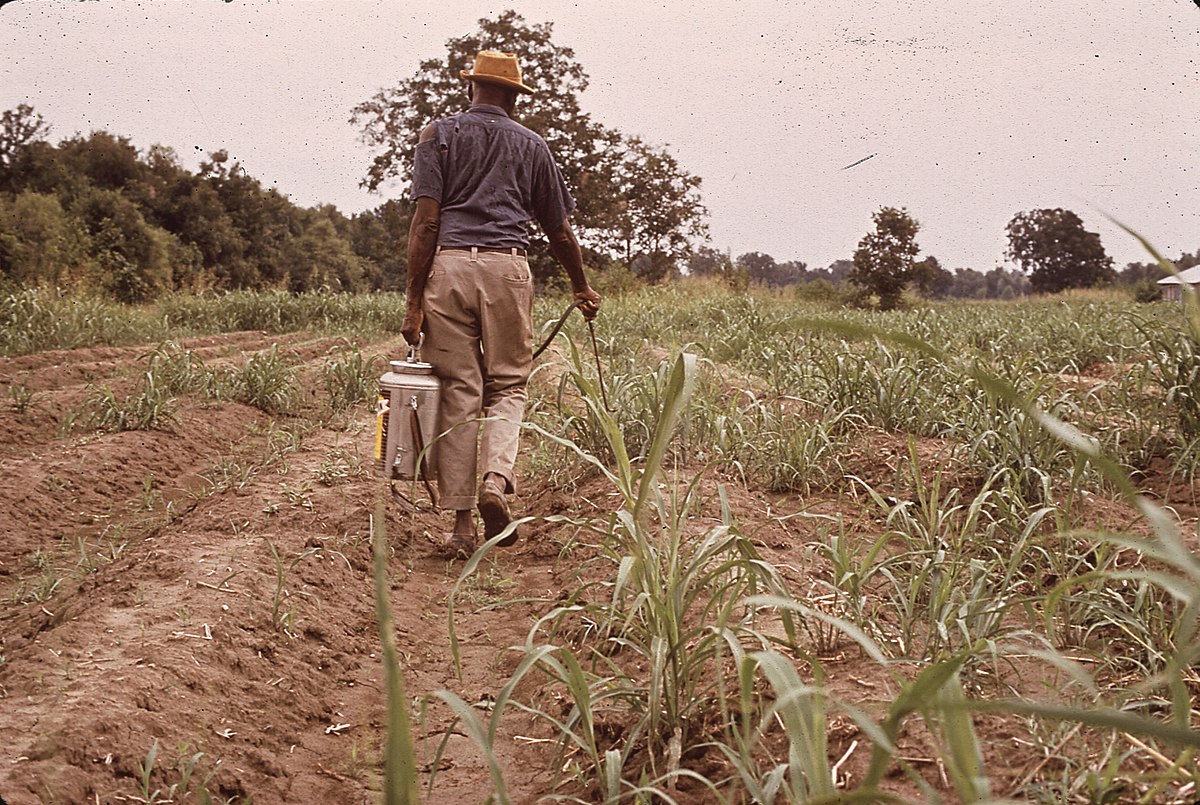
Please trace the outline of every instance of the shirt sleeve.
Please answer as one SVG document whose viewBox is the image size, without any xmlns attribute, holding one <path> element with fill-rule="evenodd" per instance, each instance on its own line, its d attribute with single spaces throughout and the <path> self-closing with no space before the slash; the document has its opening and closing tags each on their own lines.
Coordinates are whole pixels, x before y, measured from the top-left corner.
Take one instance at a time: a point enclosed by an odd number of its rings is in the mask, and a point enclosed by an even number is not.
<svg viewBox="0 0 1200 805">
<path fill-rule="evenodd" d="M 441 203 L 443 199 L 443 168 L 441 154 L 437 136 L 417 145 L 414 156 L 413 179 L 409 197 L 413 202 L 422 197 L 429 197 Z"/>
<path fill-rule="evenodd" d="M 536 157 L 532 175 L 532 193 L 533 213 L 544 231 L 548 233 L 558 229 L 575 207 L 575 202 L 558 167 L 545 144 L 541 142 L 535 151 Z"/>
</svg>

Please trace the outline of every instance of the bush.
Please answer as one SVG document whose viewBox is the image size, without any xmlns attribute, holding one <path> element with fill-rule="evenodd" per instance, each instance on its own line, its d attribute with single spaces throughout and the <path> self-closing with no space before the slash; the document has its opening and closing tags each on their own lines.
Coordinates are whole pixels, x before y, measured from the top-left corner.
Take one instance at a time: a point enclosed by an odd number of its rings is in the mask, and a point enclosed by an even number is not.
<svg viewBox="0 0 1200 805">
<path fill-rule="evenodd" d="M 1142 280 L 1135 284 L 1133 289 L 1135 301 L 1139 303 L 1148 303 L 1159 301 L 1162 297 L 1161 287 L 1154 280 Z"/>
</svg>

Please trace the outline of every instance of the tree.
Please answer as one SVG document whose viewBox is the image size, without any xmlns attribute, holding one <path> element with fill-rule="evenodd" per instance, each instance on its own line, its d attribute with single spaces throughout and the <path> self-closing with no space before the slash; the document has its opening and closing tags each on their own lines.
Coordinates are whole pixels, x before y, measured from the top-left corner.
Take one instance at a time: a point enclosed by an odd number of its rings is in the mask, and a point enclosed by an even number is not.
<svg viewBox="0 0 1200 805">
<path fill-rule="evenodd" d="M 621 253 L 628 267 L 636 260 L 656 277 L 676 270 L 678 261 L 689 252 L 689 243 L 706 235 L 703 219 L 706 212 L 699 199 L 699 179 L 688 174 L 664 148 L 656 148 L 597 123 L 580 107 L 579 96 L 588 86 L 588 78 L 571 49 L 553 43 L 551 22 L 531 25 L 512 9 L 493 19 L 480 19 L 478 31 L 447 41 L 445 57 L 422 60 L 416 73 L 392 88 L 382 90 L 353 109 L 350 122 L 361 129 L 362 140 L 376 152 L 361 184 L 372 191 L 395 179 L 405 191 L 411 179 L 411 157 L 422 128 L 430 121 L 465 110 L 470 90 L 460 71 L 471 67 L 478 50 L 490 49 L 520 53 L 523 80 L 538 92 L 521 100 L 515 113 L 521 122 L 545 138 L 578 205 L 572 221 L 584 246 Z M 531 245 L 530 262 L 541 281 L 550 262 L 546 248 Z"/>
<path fill-rule="evenodd" d="M 1066 289 L 1093 287 L 1113 281 L 1112 259 L 1106 254 L 1098 234 L 1086 231 L 1080 218 L 1069 210 L 1057 208 L 1035 210 L 1017 213 L 1007 226 L 1008 242 L 1008 256 L 1028 272 L 1033 291 L 1039 293 L 1055 293 Z"/>
<path fill-rule="evenodd" d="M 317 216 L 300 236 L 289 242 L 289 255 L 292 268 L 289 280 L 290 290 L 297 292 L 320 289 L 345 292 L 359 291 L 363 272 L 361 259 L 352 251 L 348 242 L 339 235 L 333 223 L 326 217 Z"/>
<path fill-rule="evenodd" d="M 624 151 L 615 160 L 609 185 L 616 193 L 617 211 L 602 240 L 617 248 L 630 268 L 637 262 L 649 267 L 640 273 L 651 283 L 678 271 L 678 264 L 692 249 L 693 241 L 705 239 L 708 231 L 703 219 L 707 213 L 699 198 L 700 179 L 687 173 L 666 149 L 650 146 L 637 137 L 627 139 Z"/>
<path fill-rule="evenodd" d="M 777 262 L 772 256 L 758 252 L 751 252 L 737 257 L 736 266 L 746 271 L 750 280 L 771 287 L 782 287 L 803 281 L 808 277 L 807 265 L 800 261 Z"/>
<path fill-rule="evenodd" d="M 137 149 L 127 137 L 112 135 L 104 131 L 94 131 L 87 137 L 75 136 L 59 143 L 60 158 L 72 174 L 85 177 L 92 186 L 102 189 L 122 190 L 139 180 L 147 168 L 140 160 Z"/>
<path fill-rule="evenodd" d="M 688 275 L 693 277 L 720 276 L 725 274 L 732 270 L 733 264 L 727 254 L 707 246 L 702 246 L 689 255 L 686 265 Z"/>
<path fill-rule="evenodd" d="M 43 139 L 49 132 L 50 128 L 40 114 L 36 113 L 30 105 L 20 104 L 15 109 L 7 110 L 0 115 L 0 173 L 6 172 L 13 164 L 18 153 L 32 142 Z"/>
<path fill-rule="evenodd" d="M 912 277 L 915 256 L 920 251 L 915 239 L 920 224 L 910 216 L 904 208 L 884 207 L 874 214 L 875 231 L 863 236 L 854 254 L 852 271 L 848 277 L 849 281 L 878 296 L 880 309 L 892 311 L 898 304 L 905 286 Z"/>
<path fill-rule="evenodd" d="M 612 135 L 579 107 L 578 96 L 589 83 L 572 50 L 552 43 L 552 23 L 530 25 L 516 12 L 509 9 L 493 20 L 481 18 L 479 31 L 448 40 L 446 57 L 422 60 L 416 73 L 395 87 L 382 90 L 352 110 L 351 123 L 362 128 L 362 141 L 377 151 L 361 184 L 372 191 L 397 178 L 404 189 L 411 178 L 411 155 L 423 126 L 436 119 L 463 111 L 470 96 L 468 82 L 460 77 L 460 71 L 471 68 L 477 51 L 489 49 L 519 53 L 524 82 L 537 90 L 536 94 L 522 98 L 517 111 L 522 123 L 545 138 L 562 172 L 575 193 L 581 219 L 588 220 L 604 212 L 596 208 L 610 202 L 601 183 L 589 183 L 590 174 L 595 173 L 603 156 L 601 148 Z"/>
<path fill-rule="evenodd" d="M 91 188 L 78 202 L 73 212 L 80 218 L 89 236 L 91 251 L 98 269 L 96 283 L 120 301 L 136 303 L 146 301 L 172 286 L 172 274 L 168 256 L 173 236 L 161 229 L 146 222 L 137 207 L 117 191 Z"/>
<path fill-rule="evenodd" d="M 1008 271 L 999 265 L 986 274 L 984 278 L 987 298 L 1000 299 L 1011 299 L 1028 294 L 1030 287 L 1030 280 L 1022 273 L 1018 271 Z"/>
<path fill-rule="evenodd" d="M 718 278 L 735 291 L 743 291 L 749 286 L 749 272 L 735 263 L 728 252 L 722 252 L 705 245 L 695 250 L 687 259 L 687 271 L 689 276 Z"/>
<path fill-rule="evenodd" d="M 354 252 L 362 259 L 366 283 L 373 290 L 404 290 L 407 276 L 407 260 L 405 241 L 413 211 L 411 203 L 404 199 L 388 200 L 375 209 L 352 215 L 347 224 L 346 235 Z"/>
<path fill-rule="evenodd" d="M 766 283 L 776 270 L 777 264 L 775 260 L 771 255 L 756 251 L 743 254 L 737 257 L 734 265 L 747 273 L 750 280 L 757 283 Z"/>
<path fill-rule="evenodd" d="M 0 271 L 9 279 L 20 285 L 46 284 L 56 286 L 71 280 L 70 271 L 81 263 L 87 248 L 86 239 L 81 228 L 66 215 L 56 196 L 25 191 L 0 207 L 0 231 L 9 237 L 3 260 L 0 260 Z"/>
<path fill-rule="evenodd" d="M 914 263 L 912 280 L 922 295 L 928 298 L 941 299 L 948 296 L 954 281 L 953 275 L 947 270 L 941 267 L 940 262 L 933 256 L 929 254 L 924 260 Z"/>
</svg>

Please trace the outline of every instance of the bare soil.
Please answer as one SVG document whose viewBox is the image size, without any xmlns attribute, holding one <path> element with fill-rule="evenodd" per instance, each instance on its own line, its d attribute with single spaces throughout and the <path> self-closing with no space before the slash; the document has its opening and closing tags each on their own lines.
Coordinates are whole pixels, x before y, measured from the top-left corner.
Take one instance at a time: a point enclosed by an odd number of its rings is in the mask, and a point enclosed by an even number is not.
<svg viewBox="0 0 1200 805">
<path fill-rule="evenodd" d="M 365 407 L 316 425 L 311 417 L 275 423 L 255 409 L 232 403 L 181 399 L 175 423 L 162 430 L 105 434 L 67 426 L 86 403 L 90 383 L 129 387 L 146 368 L 143 348 L 99 348 L 52 352 L 0 360 L 0 384 L 21 384 L 35 394 L 27 410 L 0 412 L 0 803 L 112 803 L 164 799 L 198 752 L 190 788 L 204 779 L 213 795 L 258 803 L 378 802 L 385 702 L 371 575 L 371 517 L 381 487 L 371 476 L 374 419 Z M 462 643 L 462 677 L 452 663 L 447 630 L 447 597 L 463 566 L 440 556 L 436 546 L 449 515 L 407 514 L 385 500 L 396 630 L 410 697 L 417 703 L 418 760 L 427 776 L 444 739 L 431 802 L 481 802 L 489 790 L 488 766 L 461 727 L 452 727 L 448 710 L 428 698 L 437 689 L 451 690 L 470 703 L 488 702 L 509 677 L 531 626 L 575 581 L 586 552 L 568 527 L 539 520 L 528 525 L 517 547 L 496 554 L 465 587 L 456 626 Z M 741 526 L 801 592 L 817 595 L 824 568 L 805 549 L 816 537 L 816 520 L 778 516 L 800 511 L 843 515 L 853 532 L 868 534 L 878 527 L 862 501 L 831 494 L 801 499 L 732 484 L 729 492 Z M 556 749 L 544 728 L 515 713 L 504 722 L 497 755 L 514 802 L 532 802 L 555 788 Z M 880 714 L 898 682 L 843 645 L 822 659 L 832 692 Z M 601 481 L 583 478 L 575 495 L 527 472 L 514 507 L 535 516 L 595 514 L 614 502 Z M 978 721 L 992 773 L 1016 782 L 1038 762 L 1019 724 L 991 717 Z M 208 361 L 231 360 L 278 342 L 313 364 L 327 351 L 328 341 L 237 333 L 185 342 Z M 907 441 L 881 434 L 845 461 L 884 487 L 907 456 Z M 866 771 L 870 743 L 847 718 L 833 718 L 829 750 L 851 782 Z M 901 751 L 935 790 L 948 791 L 943 771 L 930 761 L 929 735 L 916 725 L 902 736 Z M 716 756 L 684 758 L 712 777 L 729 771 Z M 919 790 L 897 775 L 892 786 L 901 797 L 918 798 Z M 923 461 L 938 462 L 943 446 L 922 442 Z M 382 354 L 400 354 L 399 343 L 391 340 L 365 347 Z M 703 791 L 679 791 L 678 802 L 707 802 Z M 145 791 L 141 771 L 154 751 L 154 765 Z M 521 695 L 553 695 L 528 684 Z"/>
</svg>

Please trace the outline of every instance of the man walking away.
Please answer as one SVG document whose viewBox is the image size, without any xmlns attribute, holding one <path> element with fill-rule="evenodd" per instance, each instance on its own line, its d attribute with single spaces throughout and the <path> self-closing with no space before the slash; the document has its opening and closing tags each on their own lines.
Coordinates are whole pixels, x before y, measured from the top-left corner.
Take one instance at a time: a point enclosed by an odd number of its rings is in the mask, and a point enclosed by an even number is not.
<svg viewBox="0 0 1200 805">
<path fill-rule="evenodd" d="M 401 334 L 414 345 L 423 327 L 426 334 L 425 356 L 442 382 L 439 430 L 448 433 L 439 440 L 436 457 L 442 508 L 455 510 L 454 528 L 442 545 L 450 556 L 465 556 L 474 551 L 477 541 L 473 511 L 477 504 L 487 540 L 502 532 L 512 522 L 507 497 L 514 492 L 514 465 L 532 361 L 532 279 L 526 257 L 529 240 L 528 224 L 536 219 L 548 237 L 551 252 L 567 273 L 584 316 L 590 321 L 598 312 L 602 298 L 587 283 L 578 242 L 568 219 L 575 203 L 543 138 L 511 119 L 518 95 L 535 92 L 523 83 L 515 54 L 481 50 L 472 71 L 460 74 L 472 84 L 472 103 L 467 111 L 433 122 L 422 131 L 416 148 L 411 196 L 416 206 L 409 233 L 407 307 Z M 476 419 L 486 417 L 480 443 Z M 515 543 L 515 532 L 501 544 Z"/>
</svg>

